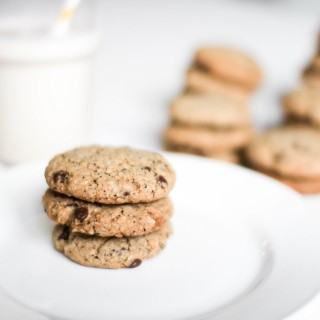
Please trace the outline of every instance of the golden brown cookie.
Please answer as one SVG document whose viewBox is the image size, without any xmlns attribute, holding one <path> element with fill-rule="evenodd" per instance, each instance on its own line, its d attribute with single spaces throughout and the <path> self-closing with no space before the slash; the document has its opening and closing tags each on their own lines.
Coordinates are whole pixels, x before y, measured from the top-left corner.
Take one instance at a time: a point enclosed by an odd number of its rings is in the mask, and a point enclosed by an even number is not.
<svg viewBox="0 0 320 320">
<path fill-rule="evenodd" d="M 295 128 L 290 126 L 271 130 L 256 137 L 246 150 L 246 157 L 251 167 L 276 178 L 293 187 L 298 191 L 305 193 L 316 193 L 320 192 L 320 157 L 320 132 L 310 128 L 300 126 Z"/>
<path fill-rule="evenodd" d="M 133 268 L 138 266 L 146 259 L 155 256 L 165 247 L 167 239 L 172 232 L 170 224 L 166 224 L 162 229 L 144 236 L 115 238 L 113 237 L 102 237 L 70 232 L 69 226 L 58 225 L 54 228 L 52 236 L 53 243 L 55 248 L 73 261 L 81 265 L 102 268 L 109 268 L 113 269 L 120 268 Z"/>
<path fill-rule="evenodd" d="M 138 150 L 127 148 L 116 148 L 108 147 L 90 146 L 75 149 L 56 156 L 49 163 L 45 172 L 45 177 L 48 184 L 51 189 L 60 193 L 90 202 L 109 204 L 136 203 L 154 201 L 166 197 L 174 185 L 175 179 L 175 173 L 167 161 L 159 153 Z"/>
<path fill-rule="evenodd" d="M 191 126 L 198 126 L 216 128 L 249 127 L 251 122 L 249 109 L 246 103 L 233 99 L 219 95 L 193 94 L 189 93 L 178 96 L 172 103 L 170 109 L 171 120 L 175 123 Z"/>
<path fill-rule="evenodd" d="M 166 197 L 153 202 L 134 204 L 107 205 L 92 203 L 74 198 L 68 197 L 48 189 L 43 197 L 43 204 L 46 212 L 49 218 L 59 224 L 69 225 L 71 231 L 81 233 L 106 237 L 138 236 L 150 233 L 158 230 L 162 228 L 172 215 L 173 209 L 170 199 Z"/>
<path fill-rule="evenodd" d="M 208 73 L 196 68 L 192 68 L 187 72 L 186 79 L 186 90 L 189 92 L 203 93 L 206 94 L 220 95 L 224 96 L 228 98 L 233 98 L 242 101 L 248 101 L 251 91 L 244 87 L 236 84 L 230 83 L 214 77 Z"/>
<path fill-rule="evenodd" d="M 250 57 L 246 54 L 235 49 L 219 47 L 204 47 L 199 49 L 196 53 L 195 59 L 196 63 L 213 75 L 218 78 L 223 79 L 226 81 L 241 84 L 251 90 L 257 87 L 262 78 L 262 72 L 258 64 Z"/>
<path fill-rule="evenodd" d="M 223 152 L 242 148 L 250 142 L 253 133 L 251 127 L 235 128 L 228 130 L 216 130 L 198 127 L 192 127 L 173 125 L 171 125 L 166 128 L 164 135 L 164 139 L 167 144 L 197 150 L 203 154 L 223 153 Z"/>
<path fill-rule="evenodd" d="M 304 86 L 294 91 L 287 94 L 283 99 L 283 109 L 287 117 L 287 118 L 299 123 L 304 123 L 320 127 L 320 90 Z"/>
</svg>

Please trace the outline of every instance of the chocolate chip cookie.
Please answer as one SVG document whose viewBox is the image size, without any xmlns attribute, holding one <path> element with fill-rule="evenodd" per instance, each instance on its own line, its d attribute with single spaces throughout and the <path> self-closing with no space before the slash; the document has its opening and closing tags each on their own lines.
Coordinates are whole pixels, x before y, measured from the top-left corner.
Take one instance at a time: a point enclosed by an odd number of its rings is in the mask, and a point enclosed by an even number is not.
<svg viewBox="0 0 320 320">
<path fill-rule="evenodd" d="M 68 197 L 48 189 L 43 197 L 43 204 L 46 212 L 49 218 L 59 224 L 68 225 L 71 232 L 75 232 L 104 237 L 119 237 L 138 236 L 150 233 L 159 230 L 165 225 L 172 214 L 173 209 L 171 201 L 167 197 L 153 202 L 134 204 L 108 205 L 87 202 L 72 197 Z"/>
<path fill-rule="evenodd" d="M 166 224 L 162 229 L 144 236 L 134 237 L 121 237 L 123 238 L 93 236 L 71 232 L 68 226 L 58 225 L 54 228 L 52 237 L 55 248 L 69 258 L 80 265 L 102 268 L 133 268 L 139 266 L 143 260 L 154 256 L 160 252 L 166 245 L 166 241 L 172 231 L 170 225 Z"/>
<path fill-rule="evenodd" d="M 293 127 L 289 126 L 271 130 L 256 137 L 246 151 L 246 155 L 248 162 L 252 168 L 256 169 L 276 178 L 281 181 L 294 188 L 301 193 L 320 193 L 320 132 L 314 129 L 305 127 Z"/>
<path fill-rule="evenodd" d="M 167 196 L 174 185 L 175 179 L 175 174 L 168 162 L 159 153 L 130 149 L 132 148 L 115 148 L 109 147 L 89 146 L 75 149 L 56 156 L 49 163 L 45 172 L 45 177 L 48 184 L 51 189 L 63 194 L 87 201 L 105 204 L 119 204 L 128 203 L 151 202 Z"/>
</svg>

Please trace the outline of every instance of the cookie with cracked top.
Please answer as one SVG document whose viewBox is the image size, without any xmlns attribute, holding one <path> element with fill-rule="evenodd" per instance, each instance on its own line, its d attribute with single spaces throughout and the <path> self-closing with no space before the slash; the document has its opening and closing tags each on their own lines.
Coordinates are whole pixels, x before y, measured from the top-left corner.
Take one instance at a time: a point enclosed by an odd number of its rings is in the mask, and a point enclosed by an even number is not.
<svg viewBox="0 0 320 320">
<path fill-rule="evenodd" d="M 136 237 L 125 237 L 121 238 L 92 236 L 71 232 L 68 226 L 59 225 L 55 226 L 52 236 L 53 243 L 55 248 L 73 261 L 81 265 L 102 268 L 109 268 L 113 269 L 120 268 L 133 268 L 138 266 L 146 259 L 157 255 L 165 247 L 167 239 L 170 235 L 172 231 L 170 224 L 166 224 L 163 228 L 153 233 L 147 235 Z"/>
<path fill-rule="evenodd" d="M 71 231 L 81 233 L 106 237 L 119 237 L 138 236 L 150 233 L 159 230 L 164 226 L 171 216 L 173 211 L 173 205 L 168 197 L 153 202 L 134 204 L 130 204 L 108 205 L 92 203 L 63 195 L 48 189 L 43 197 L 43 204 L 48 217 L 55 222 L 59 224 L 68 225 Z"/>
<path fill-rule="evenodd" d="M 170 165 L 163 156 L 157 153 L 133 149 L 124 147 L 120 148 L 108 147 L 90 146 L 88 147 L 81 147 L 55 156 L 49 163 L 45 171 L 45 177 L 48 184 L 51 189 L 60 193 L 90 202 L 106 204 L 115 204 L 149 202 L 157 200 L 167 196 L 173 187 L 175 182 L 175 174 Z"/>
</svg>

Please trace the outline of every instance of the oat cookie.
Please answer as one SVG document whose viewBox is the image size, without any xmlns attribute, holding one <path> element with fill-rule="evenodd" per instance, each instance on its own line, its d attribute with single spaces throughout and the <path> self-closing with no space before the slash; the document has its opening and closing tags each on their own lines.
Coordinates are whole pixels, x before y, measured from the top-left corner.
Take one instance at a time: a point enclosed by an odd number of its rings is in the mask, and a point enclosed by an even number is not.
<svg viewBox="0 0 320 320">
<path fill-rule="evenodd" d="M 185 125 L 209 127 L 217 128 L 248 127 L 251 122 L 249 109 L 246 103 L 219 95 L 212 95 L 190 94 L 191 93 L 178 96 L 172 103 L 170 108 L 171 118 L 174 123 L 185 124 Z"/>
<path fill-rule="evenodd" d="M 242 148 L 250 142 L 253 133 L 251 127 L 235 128 L 228 130 L 214 130 L 206 128 L 181 126 L 175 125 L 171 125 L 166 128 L 164 135 L 164 139 L 167 144 L 198 150 L 204 154 L 215 153 L 219 153 L 236 149 Z"/>
<path fill-rule="evenodd" d="M 135 204 L 107 205 L 92 203 L 74 198 L 68 197 L 48 189 L 43 197 L 43 204 L 46 212 L 49 218 L 59 224 L 69 225 L 71 232 L 75 232 L 106 237 L 138 236 L 150 233 L 161 229 L 172 215 L 173 209 L 172 204 L 168 197 L 152 202 Z"/>
<path fill-rule="evenodd" d="M 121 238 L 92 236 L 78 233 L 72 233 L 68 226 L 58 225 L 54 228 L 52 238 L 54 246 L 56 249 L 75 262 L 81 265 L 102 268 L 131 268 L 139 266 L 143 260 L 154 256 L 160 252 L 165 246 L 167 239 L 171 233 L 171 226 L 167 223 L 162 229 L 144 236 L 134 237 L 125 237 Z"/>
<path fill-rule="evenodd" d="M 259 84 L 262 78 L 262 72 L 258 64 L 249 56 L 239 51 L 230 48 L 216 47 L 203 47 L 198 50 L 195 57 L 196 63 L 209 72 L 217 77 L 230 82 L 240 83 L 252 90 Z"/>
<path fill-rule="evenodd" d="M 258 136 L 249 146 L 246 152 L 246 156 L 250 165 L 261 171 L 288 179 L 293 179 L 303 181 L 320 179 L 320 131 L 305 127 L 294 127 L 288 126 L 271 130 Z"/>
<path fill-rule="evenodd" d="M 169 164 L 160 154 L 152 152 L 137 150 L 129 148 L 115 148 L 109 147 L 89 146 L 75 149 L 56 156 L 49 163 L 45 172 L 45 177 L 48 184 L 51 189 L 63 194 L 91 202 L 107 204 L 137 203 L 154 201 L 166 196 L 174 186 L 175 178 L 175 173 Z"/>
<path fill-rule="evenodd" d="M 302 122 L 316 126 L 320 128 L 320 93 L 319 89 L 312 88 L 308 87 L 302 87 L 286 95 L 283 99 L 283 108 L 285 113 L 289 119 L 292 119 L 297 122 Z"/>
</svg>

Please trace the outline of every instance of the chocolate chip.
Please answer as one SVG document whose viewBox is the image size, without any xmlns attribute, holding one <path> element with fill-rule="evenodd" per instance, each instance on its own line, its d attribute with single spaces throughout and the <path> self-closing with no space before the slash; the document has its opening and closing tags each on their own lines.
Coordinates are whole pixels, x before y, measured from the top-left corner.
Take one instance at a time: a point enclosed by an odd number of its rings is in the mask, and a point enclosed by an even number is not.
<svg viewBox="0 0 320 320">
<path fill-rule="evenodd" d="M 123 193 L 123 197 L 124 195 L 125 197 L 130 195 L 130 192 L 127 191 Z"/>
<path fill-rule="evenodd" d="M 158 182 L 162 183 L 160 184 L 164 183 L 168 185 L 168 183 L 166 179 L 161 175 L 158 177 Z"/>
<path fill-rule="evenodd" d="M 60 182 L 58 183 L 64 183 L 68 177 L 68 172 L 61 170 L 62 171 L 55 172 L 53 176 L 54 183 Z"/>
<path fill-rule="evenodd" d="M 127 268 L 134 268 L 139 266 L 142 262 L 142 260 L 138 259 L 134 259 L 130 266 Z"/>
<path fill-rule="evenodd" d="M 88 209 L 83 207 L 77 207 L 79 208 L 75 208 L 74 212 L 75 218 L 81 222 L 82 222 L 87 218 L 88 214 Z"/>
<path fill-rule="evenodd" d="M 68 226 L 65 225 L 63 228 L 63 230 L 61 234 L 59 235 L 58 240 L 68 240 L 70 234 L 70 230 Z"/>
<path fill-rule="evenodd" d="M 142 168 L 150 172 L 151 170 L 152 169 L 148 166 L 144 166 L 146 167 Z"/>
</svg>

